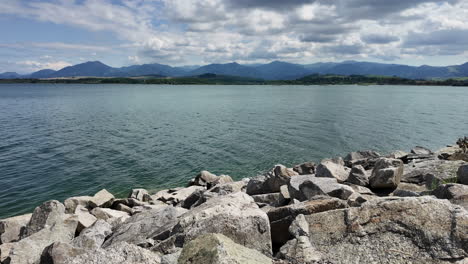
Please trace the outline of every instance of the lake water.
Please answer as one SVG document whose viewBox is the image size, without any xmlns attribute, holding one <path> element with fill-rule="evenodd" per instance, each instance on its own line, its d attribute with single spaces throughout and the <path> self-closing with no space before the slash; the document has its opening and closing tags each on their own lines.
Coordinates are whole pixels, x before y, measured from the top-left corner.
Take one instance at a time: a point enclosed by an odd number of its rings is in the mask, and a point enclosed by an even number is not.
<svg viewBox="0 0 468 264">
<path fill-rule="evenodd" d="M 61 200 L 75 195 L 91 195 L 103 188 L 121 196 L 126 195 L 131 188 L 142 187 L 153 190 L 184 185 L 202 169 L 218 174 L 227 174 L 236 179 L 253 176 L 270 168 L 275 164 L 281 163 L 289 166 L 306 161 L 318 161 L 322 158 L 345 155 L 352 150 L 371 149 L 386 153 L 398 149 L 409 150 L 412 146 L 421 145 L 436 149 L 455 142 L 457 138 L 468 134 L 468 87 L 367 86 L 176 86 L 154 85 L 97 85 L 5 84 L 0 87 L 0 218 L 30 211 L 36 206 L 49 199 Z"/>
</svg>

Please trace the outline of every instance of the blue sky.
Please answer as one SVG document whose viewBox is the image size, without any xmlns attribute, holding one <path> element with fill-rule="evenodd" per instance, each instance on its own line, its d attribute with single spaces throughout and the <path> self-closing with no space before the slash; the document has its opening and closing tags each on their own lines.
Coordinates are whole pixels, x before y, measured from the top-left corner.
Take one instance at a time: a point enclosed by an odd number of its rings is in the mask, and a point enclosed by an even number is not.
<svg viewBox="0 0 468 264">
<path fill-rule="evenodd" d="M 460 64 L 468 61 L 468 0 L 315 0 L 130 0 L 50 0 L 46 1 L 28 0 L 1 0 L 0 5 L 0 72 L 11 71 L 26 73 L 46 68 L 59 69 L 66 66 L 87 61 L 99 60 L 111 66 L 121 66 L 146 63 L 160 63 L 174 65 L 195 65 L 236 61 L 240 63 L 261 63 L 278 60 L 304 64 L 317 62 L 355 60 L 416 65 L 447 65 Z"/>
</svg>

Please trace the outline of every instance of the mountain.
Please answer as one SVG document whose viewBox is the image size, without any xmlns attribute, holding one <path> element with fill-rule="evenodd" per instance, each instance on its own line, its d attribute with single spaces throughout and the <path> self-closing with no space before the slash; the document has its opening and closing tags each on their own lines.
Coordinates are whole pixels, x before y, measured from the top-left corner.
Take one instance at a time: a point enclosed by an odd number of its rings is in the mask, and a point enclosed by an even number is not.
<svg viewBox="0 0 468 264">
<path fill-rule="evenodd" d="M 123 67 L 116 69 L 115 74 L 120 73 L 119 75 L 114 75 L 115 76 L 140 76 L 149 75 L 172 76 L 179 76 L 183 75 L 189 71 L 181 68 L 173 67 L 166 65 L 154 63 L 155 64 L 132 65 L 134 66 Z M 110 75 L 113 75 L 111 72 Z"/>
<path fill-rule="evenodd" d="M 28 78 L 38 79 L 41 78 L 47 78 L 51 76 L 57 72 L 55 70 L 47 69 L 43 69 L 45 70 L 40 70 L 29 75 Z"/>
<path fill-rule="evenodd" d="M 0 73 L 0 79 L 10 79 L 21 78 L 21 75 L 15 72 L 3 72 L 5 73 Z"/>
<path fill-rule="evenodd" d="M 294 64 L 285 62 L 277 61 L 273 61 L 273 62 L 266 64 L 255 66 L 254 68 L 261 74 L 260 77 L 267 80 L 290 80 L 299 78 L 304 76 L 310 74 L 310 71 L 303 66 L 305 65 Z"/>
<path fill-rule="evenodd" d="M 113 68 L 98 61 L 91 61 L 71 66 L 66 67 L 50 75 L 50 77 L 64 77 L 85 76 L 89 76 L 102 77 L 107 76 L 106 74 L 113 69 Z"/>
<path fill-rule="evenodd" d="M 235 62 L 231 63 L 223 64 L 210 64 L 199 68 L 195 70 L 190 71 L 187 75 L 193 76 L 206 74 L 208 73 L 220 75 L 227 75 L 245 77 L 257 78 L 262 74 L 254 68 L 249 67 L 241 65 Z"/>
</svg>

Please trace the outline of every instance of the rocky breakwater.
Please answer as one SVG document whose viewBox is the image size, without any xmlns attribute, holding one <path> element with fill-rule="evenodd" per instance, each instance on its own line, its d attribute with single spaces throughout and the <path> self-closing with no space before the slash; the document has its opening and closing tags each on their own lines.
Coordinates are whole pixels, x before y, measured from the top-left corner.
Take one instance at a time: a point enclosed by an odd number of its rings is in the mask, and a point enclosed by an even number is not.
<svg viewBox="0 0 468 264">
<path fill-rule="evenodd" d="M 204 170 L 185 187 L 163 190 L 153 194 L 144 189 L 132 189 L 127 198 L 117 198 L 104 189 L 92 196 L 71 197 L 62 203 L 54 200 L 46 202 L 35 209 L 33 213 L 0 220 L 0 260 L 1 264 L 120 263 L 190 264 L 231 263 L 298 263 L 468 263 L 468 163 L 463 149 L 451 146 L 435 153 L 422 147 L 416 147 L 408 153 L 400 151 L 385 156 L 373 151 L 352 152 L 344 158 L 325 159 L 318 164 L 308 162 L 289 168 L 278 164 L 263 175 L 237 181 L 226 175 L 217 176 Z"/>
</svg>

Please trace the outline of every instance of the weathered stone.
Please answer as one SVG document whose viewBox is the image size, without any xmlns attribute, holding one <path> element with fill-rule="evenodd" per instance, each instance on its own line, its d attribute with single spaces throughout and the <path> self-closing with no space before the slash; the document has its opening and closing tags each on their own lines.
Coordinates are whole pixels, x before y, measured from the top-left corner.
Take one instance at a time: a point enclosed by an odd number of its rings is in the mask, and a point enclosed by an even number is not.
<svg viewBox="0 0 468 264">
<path fill-rule="evenodd" d="M 304 215 L 302 214 L 298 214 L 300 215 L 297 215 L 293 222 L 291 224 L 289 228 L 289 232 L 293 237 L 298 238 L 302 236 L 309 236 L 309 227 Z"/>
<path fill-rule="evenodd" d="M 396 159 L 380 158 L 376 163 L 369 181 L 371 188 L 375 189 L 390 188 L 396 188 L 400 182 L 403 172 L 403 163 L 400 159 Z"/>
<path fill-rule="evenodd" d="M 344 166 L 344 162 L 342 158 L 340 156 L 339 158 L 331 159 L 326 159 L 322 160 L 318 166 L 317 165 L 315 176 L 318 177 L 334 178 L 340 182 L 345 182 L 348 178 L 350 173 L 350 169 Z"/>
<path fill-rule="evenodd" d="M 191 186 L 189 187 L 180 189 L 173 191 L 168 191 L 164 190 L 159 192 L 152 196 L 153 199 L 163 201 L 164 203 L 176 206 L 176 205 L 183 204 L 185 200 L 186 199 L 192 195 L 193 193 L 202 191 L 202 192 L 206 190 L 204 187 L 200 186 Z"/>
<path fill-rule="evenodd" d="M 241 192 L 245 192 L 247 187 L 247 183 L 251 180 L 247 178 L 240 181 L 218 184 L 209 190 L 209 192 L 217 193 L 217 194 L 221 195 L 225 195 L 230 193 Z"/>
<path fill-rule="evenodd" d="M 15 242 L 19 240 L 24 229 L 29 222 L 31 218 L 32 214 L 24 214 L 26 215 L 21 215 L 0 220 L 0 245 L 6 243 Z"/>
<path fill-rule="evenodd" d="M 237 244 L 228 237 L 221 234 L 204 234 L 187 243 L 184 247 L 178 260 L 178 264 L 265 264 L 272 263 L 272 260 L 268 257 L 255 250 Z"/>
<path fill-rule="evenodd" d="M 399 150 L 393 152 L 387 156 L 388 158 L 397 159 L 402 159 L 402 160 L 406 158 L 407 157 L 409 153 Z"/>
<path fill-rule="evenodd" d="M 300 175 L 307 175 L 314 174 L 316 165 L 314 162 L 307 162 L 300 164 L 293 167 L 293 170 L 297 172 Z"/>
<path fill-rule="evenodd" d="M 451 201 L 453 203 L 462 206 L 467 210 L 468 210 L 468 186 L 461 184 L 449 183 L 451 184 L 444 184 L 439 186 L 434 190 L 432 191 L 432 195 L 433 195 L 440 199 L 447 199 Z"/>
<path fill-rule="evenodd" d="M 424 147 L 418 146 L 417 146 L 412 149 L 411 148 L 411 152 L 412 154 L 423 155 L 430 155 L 434 153 L 430 150 Z"/>
<path fill-rule="evenodd" d="M 75 216 L 76 214 L 78 220 L 77 233 L 79 233 L 84 229 L 91 226 L 92 225 L 96 222 L 97 218 L 88 211 L 87 209 L 80 205 L 78 205 L 75 210 Z"/>
<path fill-rule="evenodd" d="M 448 160 L 455 154 L 462 151 L 460 147 L 455 145 L 456 146 L 448 146 L 439 150 L 435 152 L 435 155 L 440 159 Z"/>
<path fill-rule="evenodd" d="M 183 250 L 179 250 L 174 253 L 161 256 L 161 264 L 178 264 L 178 258 L 179 258 L 182 251 Z"/>
<path fill-rule="evenodd" d="M 354 190 L 350 187 L 346 185 L 338 183 L 336 179 L 332 178 L 323 178 L 315 177 L 303 182 L 300 186 L 300 190 L 308 201 L 315 196 L 323 195 L 327 195 L 341 199 L 346 200 L 350 195 L 354 193 Z"/>
<path fill-rule="evenodd" d="M 106 221 L 112 218 L 122 218 L 127 219 L 129 216 L 129 214 L 125 212 L 120 211 L 111 209 L 109 208 L 104 208 L 96 207 L 98 208 L 94 208 L 91 212 L 97 219 L 101 219 Z"/>
<path fill-rule="evenodd" d="M 0 244 L 0 263 L 6 263 L 5 260 L 9 257 L 11 248 L 16 244 L 14 243 L 3 243 L 5 244 Z"/>
<path fill-rule="evenodd" d="M 112 204 L 111 208 L 118 210 L 117 208 L 118 204 L 122 204 L 131 208 L 135 207 L 136 206 L 143 206 L 148 204 L 147 202 L 143 202 L 138 200 L 134 198 L 126 198 L 124 199 L 114 199 Z M 154 203 L 156 201 L 151 201 L 151 203 Z M 156 202 L 158 202 L 157 200 Z"/>
<path fill-rule="evenodd" d="M 272 206 L 272 207 L 276 207 L 281 206 L 286 204 L 286 200 L 282 199 L 281 193 L 277 192 L 279 193 L 260 194 L 258 195 L 252 195 L 252 197 L 256 203 L 262 204 L 266 204 Z"/>
<path fill-rule="evenodd" d="M 81 232 L 79 236 L 72 240 L 72 246 L 85 249 L 95 249 L 99 248 L 103 244 L 106 237 L 112 233 L 112 226 L 103 220 L 98 220 L 91 226 L 85 229 Z"/>
<path fill-rule="evenodd" d="M 421 185 L 425 185 L 427 189 L 433 189 L 443 181 L 449 181 L 456 180 L 457 176 L 457 171 L 460 166 L 468 164 L 467 162 L 463 161 L 432 160 L 427 160 L 423 162 L 406 164 L 404 167 L 404 172 L 401 181 L 403 182 Z"/>
<path fill-rule="evenodd" d="M 300 201 L 304 201 L 307 200 L 307 196 L 306 198 L 300 189 L 300 186 L 302 183 L 315 177 L 315 175 L 298 175 L 300 176 L 295 176 L 291 178 L 291 179 L 287 185 L 289 194 L 291 199 L 295 199 Z"/>
<path fill-rule="evenodd" d="M 86 249 L 75 247 L 68 243 L 62 242 L 56 242 L 44 249 L 41 256 L 40 264 L 62 264 L 67 262 L 67 260 L 76 256 L 86 253 Z"/>
<path fill-rule="evenodd" d="M 280 199 L 282 199 L 286 201 L 288 201 L 292 198 L 291 197 L 288 190 L 288 185 L 282 185 L 280 188 L 280 195 L 281 195 Z"/>
<path fill-rule="evenodd" d="M 119 203 L 112 207 L 113 209 L 127 213 L 131 215 L 135 213 L 135 211 L 130 207 L 122 203 Z"/>
<path fill-rule="evenodd" d="M 86 208 L 89 208 L 90 205 L 89 204 L 93 197 L 89 196 L 79 196 L 77 197 L 72 197 L 65 200 L 64 202 L 65 210 L 67 211 L 65 212 L 70 214 L 75 212 L 77 206 L 80 205 Z"/>
<path fill-rule="evenodd" d="M 163 206 L 151 210 L 147 210 L 132 216 L 124 223 L 116 227 L 113 233 L 106 241 L 103 246 L 106 247 L 119 242 L 125 242 L 137 245 L 144 243 L 151 237 L 153 233 L 157 233 L 163 227 L 169 224 L 175 223 L 180 215 L 186 212 L 187 210 L 170 206 Z"/>
<path fill-rule="evenodd" d="M 201 234 L 208 233 L 219 233 L 228 237 L 237 243 L 259 251 L 266 255 L 271 256 L 271 238 L 269 221 L 267 215 L 255 204 L 254 199 L 242 192 L 238 192 L 224 196 L 215 197 L 210 199 L 200 206 L 196 207 L 179 217 L 178 221 L 163 228 L 154 234 L 153 239 L 161 242 L 151 249 L 158 251 L 164 254 L 169 254 L 182 247 L 184 242 L 190 241 Z"/>
<path fill-rule="evenodd" d="M 67 260 L 64 264 L 84 264 L 82 263 L 91 264 L 135 264 L 139 263 L 152 264 L 160 264 L 161 260 L 159 255 L 146 249 L 130 244 L 124 242 L 120 242 L 113 245 L 107 248 L 103 249 L 101 248 L 93 251 L 89 251 L 84 254 L 82 254 Z"/>
<path fill-rule="evenodd" d="M 359 165 L 355 165 L 357 166 L 352 167 L 350 174 L 347 180 L 347 182 L 362 186 L 366 186 L 369 185 L 369 177 L 366 171 L 363 166 Z"/>
<path fill-rule="evenodd" d="M 376 160 L 381 156 L 380 154 L 374 151 L 366 150 L 363 151 L 351 152 L 344 159 L 344 161 L 345 165 L 351 168 L 355 166 L 356 165 L 360 165 L 367 169 L 371 169 L 374 165 Z"/>
<path fill-rule="evenodd" d="M 279 192 L 282 185 L 288 184 L 291 178 L 299 174 L 293 170 L 282 165 L 276 165 L 273 169 L 264 175 L 258 176 L 250 180 L 247 186 L 246 192 L 250 195 L 272 193 Z"/>
<path fill-rule="evenodd" d="M 416 192 L 402 189 L 395 189 L 391 194 L 391 196 L 406 197 L 416 197 L 420 196 L 420 194 Z"/>
<path fill-rule="evenodd" d="M 31 235 L 37 232 L 47 226 L 52 226 L 59 222 L 63 220 L 65 213 L 65 208 L 63 204 L 56 200 L 52 200 L 44 203 L 38 207 L 36 207 L 32 215 L 30 220 L 26 226 L 23 234 L 22 232 L 22 237 L 26 237 Z"/>
<path fill-rule="evenodd" d="M 301 236 L 289 241 L 284 245 L 280 249 L 276 257 L 286 260 L 289 264 L 310 264 L 321 263 L 318 261 L 322 260 L 322 254 L 313 247 L 310 241 L 308 236 Z"/>
<path fill-rule="evenodd" d="M 37 264 L 40 260 L 43 250 L 48 246 L 55 242 L 70 242 L 74 237 L 77 225 L 77 218 L 71 217 L 62 221 L 57 221 L 52 225 L 45 225 L 43 228 L 27 237 L 13 244 L 10 250 L 9 256 L 5 259 L 4 263 L 15 264 Z"/>
<path fill-rule="evenodd" d="M 218 176 L 207 171 L 201 171 L 195 178 L 190 181 L 189 186 L 195 185 L 196 186 L 203 186 L 209 189 L 218 184 L 228 183 L 229 182 L 233 182 L 232 178 L 231 177 L 226 175 L 222 175 Z"/>
<path fill-rule="evenodd" d="M 368 197 L 370 196 L 365 196 L 360 194 L 356 192 L 355 192 L 348 198 L 347 203 L 350 207 L 357 207 L 361 206 L 361 205 L 369 200 Z"/>
<path fill-rule="evenodd" d="M 461 165 L 457 171 L 457 178 L 459 183 L 463 184 L 468 185 L 468 165 L 463 165 L 462 167 Z"/>
<path fill-rule="evenodd" d="M 447 201 L 424 197 L 394 198 L 382 198 L 369 201 L 361 206 L 309 215 L 305 216 L 310 228 L 310 239 L 318 250 L 323 254 L 325 259 L 333 263 L 371 263 L 384 261 L 384 263 L 447 263 L 468 257 L 468 211 L 452 205 Z"/>
<path fill-rule="evenodd" d="M 110 207 L 112 204 L 115 197 L 105 189 L 102 189 L 102 190 L 95 194 L 91 200 L 89 201 L 89 205 L 91 208 L 100 207 Z"/>
<path fill-rule="evenodd" d="M 129 193 L 128 198 L 132 198 L 143 202 L 148 202 L 152 199 L 151 198 L 147 190 L 143 189 L 139 188 L 141 189 L 131 189 L 133 190 Z"/>
</svg>

